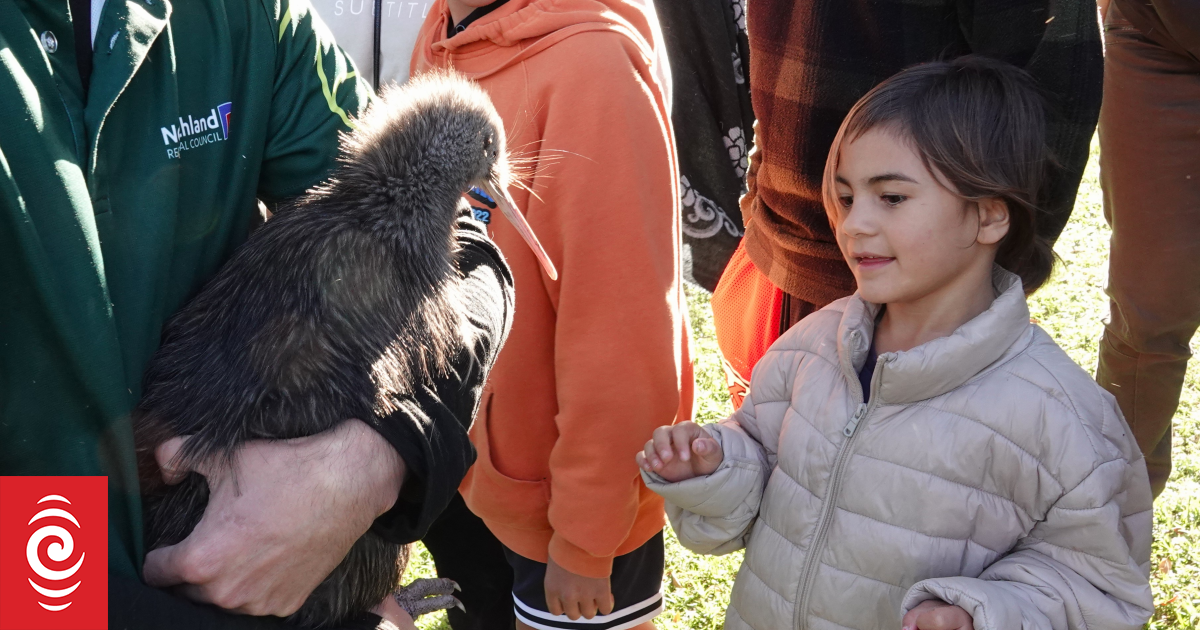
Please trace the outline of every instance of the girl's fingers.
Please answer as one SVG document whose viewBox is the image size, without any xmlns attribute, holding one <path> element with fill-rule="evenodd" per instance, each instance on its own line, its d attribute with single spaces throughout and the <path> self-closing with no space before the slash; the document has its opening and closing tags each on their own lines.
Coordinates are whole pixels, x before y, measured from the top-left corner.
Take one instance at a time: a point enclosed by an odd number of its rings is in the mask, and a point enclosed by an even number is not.
<svg viewBox="0 0 1200 630">
<path fill-rule="evenodd" d="M 606 615 L 611 614 L 615 606 L 615 600 L 614 595 L 610 592 L 603 600 L 599 609 L 599 613 Z"/>
<path fill-rule="evenodd" d="M 678 453 L 681 460 L 686 462 L 690 460 L 691 450 L 691 437 L 690 432 L 687 427 L 677 427 L 675 430 L 671 431 L 672 443 L 675 449 Z"/>
<path fill-rule="evenodd" d="M 707 460 L 719 459 L 722 454 L 720 446 L 713 438 L 706 436 L 702 436 L 693 441 L 692 446 L 697 455 Z"/>
<path fill-rule="evenodd" d="M 902 626 L 901 630 L 915 630 L 916 626 L 916 620 L 924 611 L 928 609 L 928 605 L 924 602 L 922 602 L 905 614 L 902 619 Z"/>
<path fill-rule="evenodd" d="M 662 463 L 658 458 L 658 457 L 653 440 L 651 440 L 646 443 L 644 450 L 641 454 L 650 468 L 650 470 L 657 470 L 662 467 Z"/>
<path fill-rule="evenodd" d="M 722 456 L 719 446 L 700 426 L 690 422 L 685 422 L 672 426 L 662 426 L 655 429 L 652 438 L 647 441 L 643 451 L 637 454 L 636 459 L 639 466 L 644 470 L 658 472 L 677 458 L 683 462 L 691 462 L 693 453 L 702 457 L 710 463 L 720 463 Z"/>
<path fill-rule="evenodd" d="M 560 600 L 556 597 L 547 596 L 546 600 L 548 612 L 554 616 L 563 615 L 563 608 Z"/>
<path fill-rule="evenodd" d="M 918 626 L 918 620 L 927 612 L 931 610 L 946 605 L 939 600 L 927 600 L 922 602 L 906 613 L 902 619 L 902 630 L 917 630 Z"/>
<path fill-rule="evenodd" d="M 939 615 L 940 609 L 936 609 L 927 612 L 918 617 L 914 627 L 918 630 L 956 630 L 944 624 L 941 615 Z"/>
<path fill-rule="evenodd" d="M 701 465 L 693 465 L 698 472 L 709 474 L 716 470 L 723 460 L 724 456 L 722 449 L 715 439 L 707 436 L 698 438 L 693 442 L 692 447 L 695 451 L 698 459 Z"/>
<path fill-rule="evenodd" d="M 915 625 L 918 630 L 960 630 L 971 627 L 971 616 L 958 606 L 945 605 L 926 611 L 916 619 Z"/>
<path fill-rule="evenodd" d="M 655 429 L 653 436 L 654 448 L 662 462 L 669 462 L 672 458 L 671 435 L 671 427 L 664 426 Z"/>
</svg>

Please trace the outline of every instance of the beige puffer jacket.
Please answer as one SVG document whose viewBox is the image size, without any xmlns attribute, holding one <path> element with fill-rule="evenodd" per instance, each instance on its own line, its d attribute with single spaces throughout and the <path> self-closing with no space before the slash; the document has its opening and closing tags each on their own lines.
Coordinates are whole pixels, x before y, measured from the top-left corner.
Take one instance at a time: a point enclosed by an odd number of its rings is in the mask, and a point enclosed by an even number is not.
<svg viewBox="0 0 1200 630">
<path fill-rule="evenodd" d="M 707 428 L 722 445 L 725 460 L 713 474 L 673 484 L 646 472 L 647 485 L 666 499 L 669 518 L 683 545 L 699 553 L 720 554 L 746 547 L 745 560 L 735 581 L 725 629 L 899 630 L 903 614 L 923 600 L 939 598 L 968 610 L 977 630 L 1142 628 L 1154 607 L 1148 581 L 1152 501 L 1143 459 L 1114 401 L 1039 328 L 1031 324 L 1020 280 L 997 267 L 993 279 L 999 296 L 990 309 L 947 336 L 905 352 L 880 355 L 865 406 L 857 373 L 867 357 L 878 307 L 852 295 L 808 317 L 779 338 L 754 369 L 750 394 L 733 417 Z"/>
</svg>

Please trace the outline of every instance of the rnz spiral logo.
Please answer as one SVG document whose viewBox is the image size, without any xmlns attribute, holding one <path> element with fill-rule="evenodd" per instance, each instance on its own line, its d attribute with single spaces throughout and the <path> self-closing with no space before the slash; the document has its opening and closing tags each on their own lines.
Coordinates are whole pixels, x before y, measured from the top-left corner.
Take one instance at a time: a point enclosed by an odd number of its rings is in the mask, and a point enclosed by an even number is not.
<svg viewBox="0 0 1200 630">
<path fill-rule="evenodd" d="M 107 627 L 107 477 L 0 477 L 0 630 L 23 628 L 31 630 L 46 628 L 80 630 Z"/>
<path fill-rule="evenodd" d="M 76 562 L 70 568 L 63 570 L 54 570 L 47 567 L 40 558 L 41 543 L 48 539 L 53 540 L 46 549 L 46 554 L 50 560 L 60 563 L 69 561 L 74 555 L 74 539 L 70 531 L 56 524 L 45 524 L 35 531 L 28 540 L 26 547 L 26 556 L 29 566 L 37 576 L 43 580 L 56 583 L 70 580 L 76 576 L 85 560 L 86 552 L 81 551 Z M 53 589 L 40 586 L 34 579 L 29 579 L 29 583 L 36 592 L 55 603 L 45 603 L 39 598 L 38 605 L 51 612 L 63 611 L 72 604 L 68 597 L 82 585 L 82 579 L 66 588 Z M 78 520 L 66 509 L 58 507 L 48 507 L 39 511 L 28 521 L 31 525 L 39 521 L 48 521 L 52 523 L 57 519 L 68 521 L 74 525 L 76 529 L 81 528 Z M 38 504 L 48 503 L 53 504 L 60 503 L 69 508 L 71 502 L 63 496 L 51 494 L 38 499 Z"/>
</svg>

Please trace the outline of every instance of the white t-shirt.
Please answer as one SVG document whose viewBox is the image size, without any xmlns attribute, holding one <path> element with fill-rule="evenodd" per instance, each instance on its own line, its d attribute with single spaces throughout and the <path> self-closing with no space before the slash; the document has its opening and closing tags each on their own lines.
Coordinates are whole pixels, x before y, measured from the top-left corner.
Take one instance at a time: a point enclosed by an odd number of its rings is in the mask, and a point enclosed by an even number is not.
<svg viewBox="0 0 1200 630">
<path fill-rule="evenodd" d="M 402 83 L 408 79 L 410 61 L 421 25 L 434 4 L 434 0 L 381 0 L 381 56 L 380 80 L 384 85 L 392 81 Z M 355 62 L 360 76 L 371 83 L 374 77 L 373 56 L 375 0 L 311 0 L 312 5 L 322 20 L 330 29 L 337 43 Z"/>
<path fill-rule="evenodd" d="M 94 50 L 94 42 L 105 0 L 91 0 L 90 17 L 90 23 L 91 37 Z"/>
</svg>

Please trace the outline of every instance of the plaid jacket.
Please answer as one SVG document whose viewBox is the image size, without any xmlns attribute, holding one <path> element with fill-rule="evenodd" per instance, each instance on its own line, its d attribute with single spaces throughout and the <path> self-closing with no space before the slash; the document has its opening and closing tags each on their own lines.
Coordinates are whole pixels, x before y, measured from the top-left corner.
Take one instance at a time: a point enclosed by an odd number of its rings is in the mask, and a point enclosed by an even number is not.
<svg viewBox="0 0 1200 630">
<path fill-rule="evenodd" d="M 829 148 L 841 122 L 855 102 L 875 85 L 911 64 L 970 53 L 987 54 L 1024 68 L 1037 79 L 1054 111 L 1048 139 L 1062 167 L 1056 177 L 1038 233 L 1055 240 L 1068 221 L 1099 112 L 1102 88 L 1102 52 L 1094 0 L 748 0 L 751 98 L 757 121 L 746 194 L 740 203 L 748 223 L 744 247 L 757 268 L 786 293 L 819 307 L 854 291 L 855 285 L 835 243 L 821 200 L 821 179 Z"/>
</svg>

